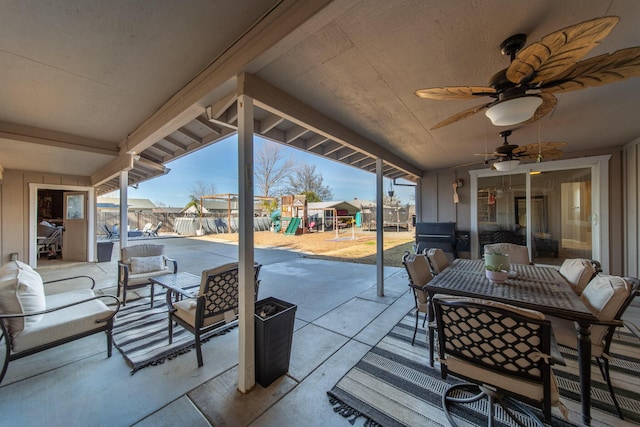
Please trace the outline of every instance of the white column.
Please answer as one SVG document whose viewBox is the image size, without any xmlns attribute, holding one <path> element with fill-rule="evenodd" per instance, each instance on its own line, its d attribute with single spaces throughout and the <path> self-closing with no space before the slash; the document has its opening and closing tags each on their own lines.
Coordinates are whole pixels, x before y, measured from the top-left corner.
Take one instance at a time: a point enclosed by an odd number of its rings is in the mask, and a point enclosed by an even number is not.
<svg viewBox="0 0 640 427">
<path fill-rule="evenodd" d="M 119 184 L 120 188 L 120 222 L 119 226 L 120 240 L 120 248 L 125 248 L 128 244 L 128 234 L 127 230 L 128 224 L 128 205 L 127 201 L 128 197 L 128 170 L 120 171 L 120 180 Z"/>
<path fill-rule="evenodd" d="M 254 248 L 253 225 L 254 220 L 253 159 L 253 99 L 245 95 L 240 95 L 237 100 L 238 112 L 238 161 L 239 193 L 239 349 L 238 390 L 243 393 L 249 392 L 255 386 L 255 350 L 254 337 L 255 333 L 254 320 L 255 297 L 254 268 Z"/>
<path fill-rule="evenodd" d="M 384 256 L 383 252 L 384 248 L 383 234 L 384 228 L 384 217 L 383 194 L 383 160 L 379 157 L 376 161 L 376 236 L 377 240 L 376 253 L 377 279 L 377 295 L 382 297 L 384 294 Z"/>
</svg>

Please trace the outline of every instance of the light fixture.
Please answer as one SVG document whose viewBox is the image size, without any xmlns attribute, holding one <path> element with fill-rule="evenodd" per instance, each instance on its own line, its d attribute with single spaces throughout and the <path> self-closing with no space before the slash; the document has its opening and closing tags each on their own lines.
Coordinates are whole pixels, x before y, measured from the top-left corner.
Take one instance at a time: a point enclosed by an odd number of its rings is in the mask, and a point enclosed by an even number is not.
<svg viewBox="0 0 640 427">
<path fill-rule="evenodd" d="M 394 192 L 393 181 L 390 181 L 389 185 L 388 194 L 390 198 L 393 198 L 394 194 Z"/>
<path fill-rule="evenodd" d="M 496 103 L 486 110 L 485 114 L 495 126 L 509 126 L 521 123 L 531 118 L 542 103 L 542 98 L 536 95 L 524 95 L 503 100 Z"/>
<path fill-rule="evenodd" d="M 507 160 L 503 161 L 497 162 L 493 164 L 496 170 L 503 172 L 506 171 L 510 171 L 520 164 L 520 160 Z"/>
</svg>

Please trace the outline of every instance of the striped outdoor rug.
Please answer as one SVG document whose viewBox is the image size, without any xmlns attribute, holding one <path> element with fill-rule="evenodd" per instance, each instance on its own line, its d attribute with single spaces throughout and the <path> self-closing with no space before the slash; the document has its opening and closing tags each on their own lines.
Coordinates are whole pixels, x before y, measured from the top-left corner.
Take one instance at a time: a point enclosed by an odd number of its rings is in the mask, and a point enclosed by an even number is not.
<svg viewBox="0 0 640 427">
<path fill-rule="evenodd" d="M 194 335 L 178 325 L 174 325 L 173 332 L 173 342 L 169 346 L 168 339 L 168 312 L 165 300 L 166 291 L 157 287 L 153 310 L 150 306 L 150 297 L 145 297 L 132 301 L 128 301 L 126 306 L 119 311 L 115 320 L 113 332 L 114 345 L 122 354 L 128 364 L 132 368 L 131 375 L 138 370 L 151 365 L 156 365 L 190 351 L 194 345 Z M 184 288 L 188 291 L 196 291 L 199 285 L 192 288 Z M 226 333 L 228 329 L 214 335 Z"/>
<path fill-rule="evenodd" d="M 419 331 L 414 347 L 410 345 L 415 319 L 411 311 L 399 323 L 340 380 L 328 394 L 335 411 L 348 418 L 352 424 L 358 421 L 366 426 L 449 426 L 448 422 L 441 408 L 441 395 L 449 385 L 459 381 L 449 376 L 447 381 L 442 380 L 438 362 L 433 369 L 428 366 L 428 352 L 424 330 Z M 592 366 L 592 426 L 633 426 L 640 422 L 640 340 L 626 330 L 622 330 L 616 337 L 612 349 L 615 359 L 611 361 L 611 371 L 617 397 L 625 417 L 624 422 L 618 418 L 605 383 L 595 362 Z M 554 368 L 560 388 L 563 402 L 570 411 L 568 424 L 554 408 L 553 426 L 581 425 L 579 385 L 576 353 L 562 348 L 566 366 Z M 486 399 L 454 413 L 459 426 L 482 426 L 486 424 Z M 496 414 L 497 425 L 512 426 L 512 422 L 502 414 Z M 522 417 L 524 425 L 530 425 L 527 417 Z"/>
</svg>

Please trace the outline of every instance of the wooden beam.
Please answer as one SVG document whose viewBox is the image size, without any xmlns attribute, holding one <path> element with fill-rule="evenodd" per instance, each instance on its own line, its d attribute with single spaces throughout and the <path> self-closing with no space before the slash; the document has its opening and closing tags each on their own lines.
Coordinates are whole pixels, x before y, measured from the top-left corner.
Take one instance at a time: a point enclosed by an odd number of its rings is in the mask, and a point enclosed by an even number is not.
<svg viewBox="0 0 640 427">
<path fill-rule="evenodd" d="M 264 133 L 268 132 L 284 121 L 284 119 L 276 114 L 269 114 L 269 116 L 264 119 L 260 121 L 259 133 Z"/>
<path fill-rule="evenodd" d="M 120 152 L 118 145 L 113 142 L 83 137 L 76 135 L 59 132 L 33 127 L 4 122 L 0 122 L 0 138 L 4 138 L 19 141 L 63 148 L 80 151 L 114 156 L 118 156 Z"/>
<path fill-rule="evenodd" d="M 368 153 L 373 157 L 382 158 L 385 162 L 391 163 L 408 174 L 421 177 L 424 172 L 414 165 L 387 150 L 321 113 L 267 82 L 250 74 L 244 73 L 238 76 L 238 87 L 239 93 L 246 94 L 254 99 L 255 104 L 263 109 L 279 115 L 292 122 L 356 150 Z"/>
</svg>

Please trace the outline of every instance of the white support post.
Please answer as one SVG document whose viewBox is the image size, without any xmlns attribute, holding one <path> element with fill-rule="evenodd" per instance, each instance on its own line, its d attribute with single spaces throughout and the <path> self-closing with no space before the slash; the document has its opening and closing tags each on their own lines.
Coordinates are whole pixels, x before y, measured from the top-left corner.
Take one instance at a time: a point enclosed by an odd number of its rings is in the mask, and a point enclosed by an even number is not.
<svg viewBox="0 0 640 427">
<path fill-rule="evenodd" d="M 120 222 L 119 226 L 120 248 L 127 247 L 128 243 L 128 201 L 127 203 L 128 195 L 128 170 L 124 170 L 120 172 L 120 180 L 119 184 L 120 188 Z"/>
<path fill-rule="evenodd" d="M 253 227 L 254 217 L 253 162 L 253 125 L 254 121 L 253 108 L 253 99 L 245 95 L 239 95 L 237 100 L 238 112 L 238 161 L 239 193 L 239 347 L 238 390 L 243 393 L 249 392 L 255 386 L 255 345 L 254 341 L 255 331 L 254 321 L 255 301 L 254 262 L 254 242 Z"/>
<path fill-rule="evenodd" d="M 377 281 L 377 295 L 381 297 L 384 296 L 384 243 L 383 239 L 384 225 L 383 187 L 383 160 L 377 157 L 376 162 L 376 240 L 377 238 L 376 253 Z"/>
</svg>

